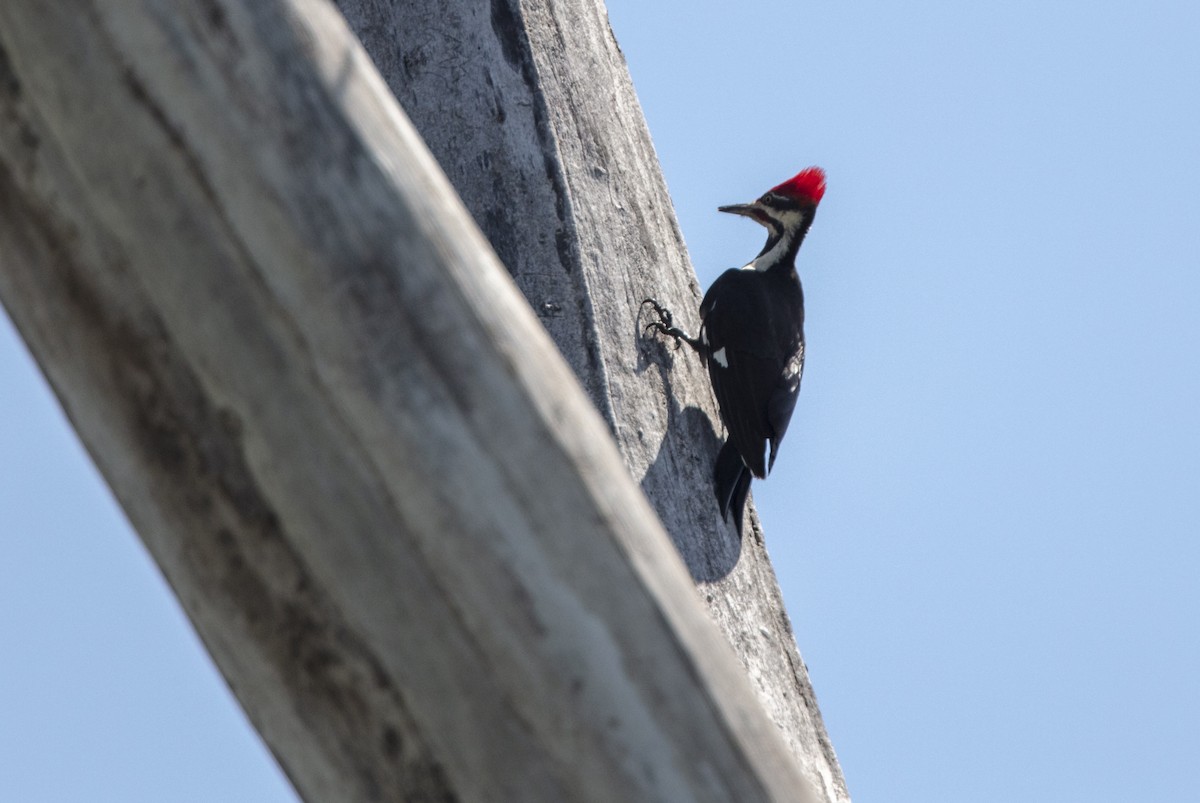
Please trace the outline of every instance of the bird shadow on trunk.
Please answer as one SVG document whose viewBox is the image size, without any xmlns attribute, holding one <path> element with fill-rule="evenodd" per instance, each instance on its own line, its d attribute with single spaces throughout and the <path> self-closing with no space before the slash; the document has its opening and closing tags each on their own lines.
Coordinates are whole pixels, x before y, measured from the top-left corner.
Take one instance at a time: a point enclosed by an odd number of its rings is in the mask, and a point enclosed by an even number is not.
<svg viewBox="0 0 1200 803">
<path fill-rule="evenodd" d="M 640 480 L 641 487 L 653 506 L 695 582 L 714 582 L 727 576 L 737 564 L 741 550 L 741 537 L 733 525 L 722 520 L 715 498 L 712 481 L 716 457 L 722 443 L 707 412 L 695 406 L 682 407 L 673 389 L 672 372 L 676 357 L 695 358 L 690 352 L 679 352 L 655 337 L 639 332 L 637 374 L 642 374 L 652 367 L 656 368 L 662 381 L 668 414 L 666 431 L 657 453 Z"/>
</svg>

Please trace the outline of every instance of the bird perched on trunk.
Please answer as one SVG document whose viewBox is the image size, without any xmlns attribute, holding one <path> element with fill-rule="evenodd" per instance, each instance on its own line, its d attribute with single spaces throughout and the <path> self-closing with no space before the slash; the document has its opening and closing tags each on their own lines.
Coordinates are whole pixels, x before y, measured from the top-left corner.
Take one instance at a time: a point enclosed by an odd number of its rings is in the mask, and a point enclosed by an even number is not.
<svg viewBox="0 0 1200 803">
<path fill-rule="evenodd" d="M 701 329 L 695 339 L 674 325 L 672 313 L 655 299 L 646 299 L 659 318 L 646 327 L 690 345 L 705 361 L 728 437 L 718 456 L 714 474 L 714 486 L 719 508 L 726 521 L 732 510 L 737 528 L 741 532 L 744 508 L 752 477 L 764 478 L 772 468 L 797 401 L 805 355 L 803 291 L 795 267 L 795 256 L 811 225 L 826 187 L 824 170 L 812 166 L 770 190 L 752 203 L 718 207 L 719 211 L 746 216 L 768 228 L 767 242 L 757 257 L 742 268 L 726 270 L 711 286 L 700 304 Z"/>
</svg>

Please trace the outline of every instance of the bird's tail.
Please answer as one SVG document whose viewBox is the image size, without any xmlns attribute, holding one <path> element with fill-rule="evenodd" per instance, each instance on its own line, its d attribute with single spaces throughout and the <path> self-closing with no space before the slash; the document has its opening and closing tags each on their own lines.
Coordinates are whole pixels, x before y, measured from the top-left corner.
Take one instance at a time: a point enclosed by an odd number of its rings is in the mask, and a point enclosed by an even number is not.
<svg viewBox="0 0 1200 803">
<path fill-rule="evenodd" d="M 735 523 L 740 536 L 742 528 L 744 509 L 752 477 L 750 470 L 746 467 L 740 455 L 731 442 L 727 440 L 718 455 L 714 475 L 714 488 L 719 507 L 723 518 L 728 521 L 730 511 L 733 512 Z"/>
</svg>

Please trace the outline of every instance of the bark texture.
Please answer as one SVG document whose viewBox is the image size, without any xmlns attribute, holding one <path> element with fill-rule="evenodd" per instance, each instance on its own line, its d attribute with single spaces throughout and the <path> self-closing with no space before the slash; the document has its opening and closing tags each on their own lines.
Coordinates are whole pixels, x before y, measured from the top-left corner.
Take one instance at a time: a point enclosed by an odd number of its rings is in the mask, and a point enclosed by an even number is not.
<svg viewBox="0 0 1200 803">
<path fill-rule="evenodd" d="M 638 479 L 698 585 L 711 614 L 726 635 L 791 749 L 829 801 L 849 798 L 791 627 L 751 504 L 745 543 L 721 520 L 711 490 L 711 470 L 723 436 L 704 368 L 687 350 L 677 352 L 642 334 L 641 300 L 653 294 L 672 306 L 684 327 L 696 332 L 700 292 L 630 77 L 600 0 L 497 0 L 447 3 L 437 0 L 338 0 L 338 5 L 606 421 L 633 476 Z"/>
<path fill-rule="evenodd" d="M 706 480 L 718 440 L 701 369 L 639 336 L 638 302 L 653 291 L 683 309 L 699 298 L 628 77 L 598 4 L 343 4 L 472 208 L 604 417 L 784 736 L 763 716 L 743 673 L 695 602 L 691 583 L 592 410 L 340 17 L 320 0 L 86 2 L 66 7 L 29 1 L 0 4 L 0 294 L 70 418 L 251 718 L 306 800 L 793 800 L 805 794 L 792 754 L 826 800 L 845 796 L 757 531 L 744 547 L 718 520 Z M 400 27 L 419 41 L 390 39 Z"/>
</svg>

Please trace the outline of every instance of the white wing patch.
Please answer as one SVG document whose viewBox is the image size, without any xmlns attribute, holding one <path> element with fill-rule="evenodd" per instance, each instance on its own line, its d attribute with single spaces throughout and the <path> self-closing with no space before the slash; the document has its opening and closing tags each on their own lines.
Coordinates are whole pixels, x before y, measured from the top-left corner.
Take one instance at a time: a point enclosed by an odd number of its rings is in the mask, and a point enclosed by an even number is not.
<svg viewBox="0 0 1200 803">
<path fill-rule="evenodd" d="M 725 347 L 723 347 L 712 353 L 712 359 L 723 368 L 728 368 L 729 366 Z"/>
<path fill-rule="evenodd" d="M 795 352 L 784 367 L 784 376 L 789 380 L 799 376 L 803 368 L 804 348 L 802 343 L 800 348 Z"/>
<path fill-rule="evenodd" d="M 790 390 L 794 391 L 798 390 L 800 383 L 802 374 L 804 357 L 804 345 L 803 341 L 796 352 L 789 360 L 784 368 L 783 374 L 783 378 Z"/>
</svg>

